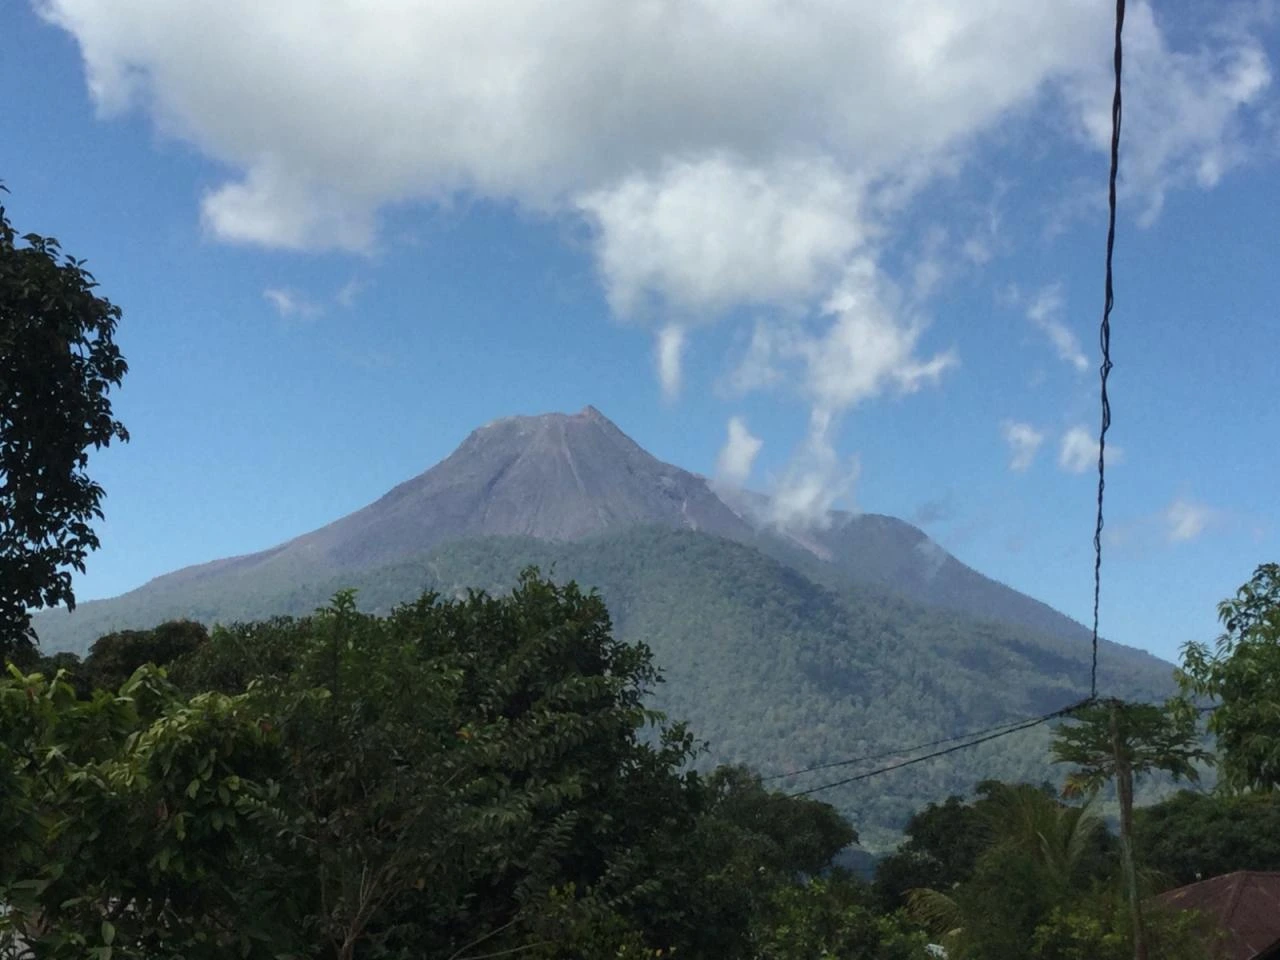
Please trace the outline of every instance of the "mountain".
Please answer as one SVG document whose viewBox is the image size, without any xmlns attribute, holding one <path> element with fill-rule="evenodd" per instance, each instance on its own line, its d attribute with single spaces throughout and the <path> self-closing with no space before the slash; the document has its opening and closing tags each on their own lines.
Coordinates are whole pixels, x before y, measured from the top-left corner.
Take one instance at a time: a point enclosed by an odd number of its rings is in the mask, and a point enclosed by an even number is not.
<svg viewBox="0 0 1280 960">
<path fill-rule="evenodd" d="M 962 563 L 916 527 L 895 517 L 832 511 L 825 525 L 786 537 L 789 546 L 813 554 L 813 559 L 791 555 L 791 561 L 804 567 L 821 582 L 849 580 L 866 585 L 875 585 L 905 598 L 980 618 L 1026 627 L 1073 642 L 1091 641 L 1091 631 L 1048 605 L 999 583 Z M 721 490 L 720 494 L 759 529 L 768 529 L 769 498 L 752 492 Z"/>
<path fill-rule="evenodd" d="M 575 415 L 518 416 L 500 419 L 476 430 L 448 458 L 426 472 L 398 486 L 368 506 L 315 531 L 263 552 L 191 567 L 153 581 L 154 586 L 167 588 L 247 571 L 269 576 L 278 571 L 310 573 L 366 569 L 418 554 L 444 542 L 495 535 L 520 535 L 560 542 L 647 523 L 740 538 L 751 534 L 751 527 L 712 492 L 702 478 L 663 463 L 645 451 L 592 406 Z"/>
<path fill-rule="evenodd" d="M 178 570 L 115 599 L 38 615 L 35 624 L 44 648 L 84 651 L 96 637 L 115 629 L 145 627 L 179 616 L 211 622 L 309 613 L 340 589 L 355 586 L 362 607 L 383 611 L 428 589 L 451 596 L 471 588 L 505 590 L 527 564 L 601 590 L 621 638 L 649 643 L 666 678 L 652 701 L 710 743 L 706 762 L 745 762 L 770 775 L 859 755 L 878 754 L 1062 707 L 1088 693 L 1089 631 L 1057 612 L 965 566 L 913 526 L 890 517 L 836 513 L 823 526 L 797 534 L 770 525 L 767 497 L 715 489 L 706 479 L 655 459 L 590 406 L 579 414 L 507 418 L 478 429 L 447 459 L 357 512 L 267 551 Z M 836 792 L 829 797 L 854 817 L 867 843 L 886 843 L 912 808 L 990 776 L 1041 778 L 1052 775 L 1044 760 L 1045 727 Z M 1099 660 L 1103 692 L 1131 697 L 1158 698 L 1170 689 L 1170 665 L 1130 648 L 1104 642 Z M 779 782 L 808 787 L 844 769 Z"/>
</svg>

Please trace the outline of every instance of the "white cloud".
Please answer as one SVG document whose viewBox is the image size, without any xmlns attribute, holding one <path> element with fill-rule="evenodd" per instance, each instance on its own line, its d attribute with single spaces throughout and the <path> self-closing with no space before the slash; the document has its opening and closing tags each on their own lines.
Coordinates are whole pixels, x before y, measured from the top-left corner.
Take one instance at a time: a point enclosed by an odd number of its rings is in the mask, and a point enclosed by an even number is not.
<svg viewBox="0 0 1280 960">
<path fill-rule="evenodd" d="M 1059 454 L 1059 466 L 1068 472 L 1079 474 L 1095 468 L 1097 464 L 1099 449 L 1095 434 L 1083 426 L 1074 426 L 1065 431 L 1062 438 Z M 1124 449 L 1112 443 L 1107 444 L 1107 464 L 1111 465 L 1122 462 L 1124 458 Z"/>
<path fill-rule="evenodd" d="M 769 387 L 793 378 L 812 408 L 809 438 L 774 492 L 774 512 L 777 523 L 793 528 L 824 521 L 832 503 L 850 492 L 858 469 L 842 464 L 830 440 L 843 414 L 885 393 L 909 394 L 938 382 L 943 373 L 959 362 L 953 349 L 922 357 L 917 349 L 925 327 L 897 288 L 869 257 L 858 257 L 848 266 L 815 322 L 757 324 L 745 356 L 728 379 L 729 386 L 741 392 Z"/>
<path fill-rule="evenodd" d="M 294 178 L 273 163 L 253 168 L 245 181 L 228 184 L 205 193 L 202 200 L 202 217 L 205 228 L 219 239 L 287 249 L 332 248 L 365 253 L 372 248 L 375 231 L 373 210 L 339 191 Z"/>
<path fill-rule="evenodd" d="M 1079 341 L 1075 334 L 1061 319 L 1064 303 L 1060 284 L 1052 284 L 1041 289 L 1028 305 L 1026 313 L 1028 319 L 1047 336 L 1062 360 L 1081 372 L 1086 371 L 1090 365 L 1081 348 Z"/>
<path fill-rule="evenodd" d="M 924 318 L 899 290 L 926 296 L 942 277 L 939 258 L 925 254 L 913 276 L 894 282 L 882 269 L 924 187 L 963 170 L 966 157 L 985 134 L 1049 105 L 1057 132 L 1095 150 L 1107 146 L 1112 4 L 1107 0 L 1062 3 L 838 0 L 473 0 L 268 3 L 252 0 L 33 0 L 42 14 L 77 38 L 92 96 L 102 111 L 144 110 L 162 134 L 183 140 L 232 173 L 202 198 L 203 223 L 217 239 L 292 249 L 374 250 L 380 212 L 397 204 L 446 205 L 457 198 L 499 202 L 544 215 L 583 218 L 593 226 L 594 255 L 614 312 L 658 328 L 657 372 L 668 397 L 678 391 L 685 331 L 751 304 L 777 313 L 738 384 L 758 386 L 794 375 L 816 416 L 831 418 L 887 391 L 907 393 L 933 383 L 957 360 L 951 351 L 920 355 Z M 1124 182 L 1155 212 L 1167 191 L 1189 184 L 1209 188 L 1250 150 L 1249 121 L 1271 79 L 1266 53 L 1247 25 L 1196 30 L 1186 50 L 1172 47 L 1145 0 L 1129 4 Z M 982 264 L 996 249 L 993 229 L 954 241 L 970 262 Z M 1078 367 L 1079 348 L 1045 321 L 1059 351 Z"/>
<path fill-rule="evenodd" d="M 1063 435 L 1059 456 L 1059 464 L 1063 469 L 1073 473 L 1082 473 L 1096 465 L 1099 448 L 1095 438 L 1085 427 L 1077 426 L 1069 429 Z"/>
<path fill-rule="evenodd" d="M 1182 498 L 1177 498 L 1165 510 L 1162 517 L 1169 542 L 1184 542 L 1197 539 L 1216 518 L 1216 511 L 1206 505 Z"/>
<path fill-rule="evenodd" d="M 1249 123 L 1271 83 L 1271 67 L 1264 46 L 1246 22 L 1225 9 L 1219 11 L 1220 20 L 1196 23 L 1196 43 L 1185 50 L 1172 49 L 1150 3 L 1130 4 L 1125 27 L 1123 185 L 1146 203 L 1141 219 L 1148 224 L 1158 216 L 1169 190 L 1194 184 L 1202 188 L 1214 188 L 1226 172 L 1243 162 L 1252 150 Z M 1112 79 L 1109 66 L 1095 61 L 1064 86 L 1066 98 L 1083 138 L 1099 150 L 1110 150 Z"/>
<path fill-rule="evenodd" d="M 743 419 L 736 416 L 729 419 L 727 439 L 718 456 L 716 471 L 716 479 L 733 487 L 741 488 L 746 484 L 755 461 L 763 445 L 763 441 L 751 433 Z"/>
<path fill-rule="evenodd" d="M 869 256 L 855 258 L 845 269 L 838 284 L 822 306 L 820 314 L 812 324 L 797 320 L 757 323 L 745 353 L 726 381 L 730 390 L 741 393 L 773 386 L 794 376 L 817 415 L 836 416 L 887 392 L 907 394 L 937 383 L 943 373 L 959 363 L 955 350 L 946 350 L 922 359 L 917 350 L 926 325 L 897 288 Z"/>
<path fill-rule="evenodd" d="M 1045 438 L 1045 434 L 1026 423 L 1006 420 L 1002 425 L 1002 433 L 1011 450 L 1010 469 L 1019 472 L 1027 470 L 1032 464 Z"/>
<path fill-rule="evenodd" d="M 268 288 L 263 291 L 263 296 L 276 310 L 282 318 L 314 319 L 323 313 L 323 309 L 297 292 L 287 288 Z"/>
<path fill-rule="evenodd" d="M 848 256 L 866 240 L 859 209 L 863 187 L 826 160 L 791 160 L 760 168 L 721 155 L 670 164 L 655 176 L 631 175 L 616 185 L 581 196 L 577 205 L 598 225 L 598 264 L 614 311 L 623 316 L 634 314 L 650 299 L 658 307 L 682 311 L 687 316 L 714 319 L 718 312 L 737 304 L 805 303 L 828 289 Z"/>
<path fill-rule="evenodd" d="M 731 396 L 738 396 L 777 385 L 784 380 L 785 374 L 781 364 L 781 358 L 795 353 L 792 343 L 792 329 L 757 320 L 743 355 L 722 381 L 721 388 Z"/>
<path fill-rule="evenodd" d="M 819 410 L 838 413 L 891 389 L 909 394 L 937 381 L 942 373 L 959 362 L 954 352 L 947 351 L 922 360 L 915 353 L 923 327 L 922 321 L 901 318 L 908 311 L 898 292 L 869 257 L 853 261 L 833 295 L 825 302 L 824 313 L 832 321 L 823 335 L 800 342 L 796 348 L 803 354 L 807 368 L 807 389 Z"/>
<path fill-rule="evenodd" d="M 657 335 L 655 355 L 659 380 L 665 398 L 672 399 L 677 396 L 681 387 L 683 353 L 685 345 L 685 331 L 679 326 L 669 325 L 662 328 Z"/>
<path fill-rule="evenodd" d="M 1112 5 L 1104 0 L 1049 4 L 931 0 L 889 6 L 869 0 L 469 0 L 424 4 L 393 0 L 316 0 L 304 5 L 236 0 L 33 0 L 40 13 L 76 36 L 92 95 L 103 113 L 142 108 L 164 134 L 185 140 L 237 173 L 204 198 L 205 221 L 218 237 L 273 246 L 366 249 L 374 238 L 377 211 L 403 201 L 441 202 L 459 194 L 515 201 L 531 209 L 564 210 L 583 203 L 606 210 L 633 203 L 658 211 L 678 209 L 698 171 L 718 161 L 760 177 L 712 199 L 706 215 L 760 203 L 748 219 L 768 232 L 779 219 L 769 206 L 796 189 L 794 155 L 836 185 L 884 180 L 925 184 L 975 138 L 1048 92 L 1063 91 L 1067 117 L 1094 147 L 1104 141 Z M 1129 9 L 1126 175 L 1158 192 L 1187 181 L 1211 186 L 1248 148 L 1241 119 L 1271 79 L 1265 51 L 1247 27 L 1198 30 L 1191 53 L 1171 48 L 1146 1 Z M 737 242 L 737 224 L 721 222 L 713 231 L 726 242 Z M 797 283 L 796 264 L 783 261 L 779 269 Z M 726 269 L 730 285 L 741 284 L 739 270 Z"/>
<path fill-rule="evenodd" d="M 816 323 L 758 323 L 743 358 L 727 381 L 730 387 L 743 392 L 770 386 L 786 379 L 790 366 L 799 365 L 802 389 L 819 412 L 834 416 L 888 391 L 912 393 L 939 380 L 943 372 L 959 363 L 955 351 L 943 351 L 924 360 L 916 354 L 925 323 L 915 316 L 897 288 L 869 257 L 858 257 L 846 268 L 838 285 L 824 303 Z"/>
<path fill-rule="evenodd" d="M 860 470 L 857 457 L 844 460 L 836 453 L 832 440 L 834 421 L 818 412 L 812 419 L 809 434 L 801 451 L 791 462 L 785 472 L 772 487 L 768 519 L 779 528 L 792 531 L 826 527 L 830 523 L 832 510 L 841 502 L 851 499 Z"/>
</svg>

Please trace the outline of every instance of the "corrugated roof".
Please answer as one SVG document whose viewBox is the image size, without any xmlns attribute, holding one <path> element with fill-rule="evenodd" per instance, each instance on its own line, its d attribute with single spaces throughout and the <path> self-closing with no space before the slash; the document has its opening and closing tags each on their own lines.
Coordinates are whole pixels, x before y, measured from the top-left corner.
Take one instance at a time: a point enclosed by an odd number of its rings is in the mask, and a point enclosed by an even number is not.
<svg viewBox="0 0 1280 960">
<path fill-rule="evenodd" d="M 1196 910 L 1214 921 L 1224 934 L 1221 955 L 1228 960 L 1254 960 L 1280 948 L 1280 872 L 1238 871 L 1165 892 L 1157 898 L 1162 904 L 1181 910 Z"/>
</svg>

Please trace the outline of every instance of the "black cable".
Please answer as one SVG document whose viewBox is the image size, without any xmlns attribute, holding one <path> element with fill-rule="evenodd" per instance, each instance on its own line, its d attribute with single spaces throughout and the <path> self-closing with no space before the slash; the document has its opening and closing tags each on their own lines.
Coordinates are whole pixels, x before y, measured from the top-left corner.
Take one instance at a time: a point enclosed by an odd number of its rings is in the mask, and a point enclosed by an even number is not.
<svg viewBox="0 0 1280 960">
<path fill-rule="evenodd" d="M 788 794 L 789 797 L 801 797 L 866 779 L 965 749 L 1028 729 L 1047 722 L 1076 712 L 1083 707 L 1093 703 L 1094 699 L 1090 697 L 1068 707 L 1024 722 L 1016 726 L 940 750 L 846 778 Z"/>
<path fill-rule="evenodd" d="M 972 731 L 921 743 L 901 747 L 880 753 L 833 761 L 759 778 L 762 783 L 799 776 L 805 774 L 822 770 L 912 753 L 919 750 L 980 736 L 1040 718 L 1025 717 Z"/>
<path fill-rule="evenodd" d="M 1101 365 L 1100 370 L 1100 393 L 1101 419 L 1099 432 L 1097 508 L 1094 539 L 1094 583 L 1090 696 L 1076 704 L 1042 716 L 995 727 L 969 735 L 959 735 L 885 753 L 831 762 L 762 779 L 763 782 L 885 757 L 963 739 L 962 743 L 839 780 L 788 794 L 792 797 L 800 797 L 863 780 L 991 741 L 1069 715 L 1098 702 L 1098 661 L 1104 493 L 1105 489 L 1105 442 L 1112 421 L 1107 382 L 1113 366 L 1110 353 L 1110 321 L 1115 302 L 1113 265 L 1116 228 L 1120 138 L 1122 122 L 1122 94 L 1123 28 L 1125 16 L 1125 0 L 1116 0 L 1114 39 L 1114 81 L 1108 203 L 1108 230 L 1106 243 L 1104 308 L 1100 328 Z M 1201 707 L 1198 712 L 1214 709 Z"/>
<path fill-rule="evenodd" d="M 1108 379 L 1113 365 L 1110 356 L 1110 319 L 1114 304 L 1113 263 L 1116 227 L 1117 189 L 1122 111 L 1122 34 L 1125 15 L 1125 0 L 1116 0 L 1114 59 L 1114 83 L 1109 180 L 1109 216 L 1106 249 L 1104 307 L 1100 331 L 1100 342 L 1102 357 L 1100 372 L 1101 420 L 1099 435 L 1097 508 L 1094 539 L 1095 554 L 1092 643 L 1091 694 L 1096 699 L 1098 686 L 1097 681 L 1102 550 L 1103 508 L 1105 485 L 1105 441 L 1111 422 L 1111 411 L 1108 393 Z"/>
</svg>

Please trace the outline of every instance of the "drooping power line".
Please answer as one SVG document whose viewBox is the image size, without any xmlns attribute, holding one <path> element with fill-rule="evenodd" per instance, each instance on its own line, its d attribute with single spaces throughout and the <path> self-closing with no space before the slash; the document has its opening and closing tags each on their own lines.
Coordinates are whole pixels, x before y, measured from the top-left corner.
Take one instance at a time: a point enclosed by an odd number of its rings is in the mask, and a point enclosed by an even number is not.
<svg viewBox="0 0 1280 960">
<path fill-rule="evenodd" d="M 1093 702 L 1092 697 L 1086 699 L 1063 709 L 1028 720 L 1010 728 L 920 756 L 909 759 L 845 778 L 788 794 L 791 797 L 800 797 L 867 779 L 909 766 L 965 749 L 1019 732 L 1068 715 Z"/>
<path fill-rule="evenodd" d="M 818 771 L 915 753 L 916 751 L 981 736 L 1008 728 L 1014 727 L 1033 720 L 1039 720 L 1039 717 L 1021 717 L 976 730 L 915 744 L 905 745 L 878 753 L 826 762 L 760 778 L 760 782 L 769 782 L 781 779 L 787 779 Z"/>
<path fill-rule="evenodd" d="M 1105 445 L 1112 418 L 1108 389 L 1109 376 L 1113 367 L 1110 350 L 1111 317 L 1115 302 L 1113 263 L 1116 231 L 1119 152 L 1122 118 L 1123 29 L 1125 17 L 1125 0 L 1116 0 L 1113 65 L 1114 77 L 1108 194 L 1108 228 L 1106 241 L 1104 306 L 1099 335 L 1101 354 L 1100 377 L 1100 398 L 1101 414 L 1098 445 L 1098 471 L 1097 504 L 1094 535 L 1094 582 L 1091 644 L 1090 695 L 1078 703 L 1042 716 L 997 726 L 970 736 L 960 735 L 882 754 L 831 762 L 765 779 L 770 780 L 877 759 L 960 740 L 964 742 L 872 770 L 789 794 L 798 797 L 864 780 L 1013 734 L 1071 714 L 1098 701 L 1099 614 L 1101 591 L 1102 537 L 1104 522 L 1105 466 Z"/>
<path fill-rule="evenodd" d="M 1114 84 L 1112 108 L 1112 132 L 1110 152 L 1108 233 L 1106 242 L 1104 306 L 1100 329 L 1100 344 L 1102 359 L 1100 370 L 1101 417 L 1098 448 L 1098 474 L 1097 507 L 1094 538 L 1094 585 L 1092 639 L 1091 697 L 1096 698 L 1098 694 L 1097 672 L 1098 668 L 1099 614 L 1101 587 L 1102 537 L 1104 522 L 1103 508 L 1105 485 L 1105 446 L 1107 433 L 1111 424 L 1111 408 L 1108 393 L 1108 380 L 1113 365 L 1110 356 L 1111 314 L 1114 307 L 1113 260 L 1116 229 L 1117 190 L 1122 112 L 1122 72 L 1123 52 L 1122 35 L 1125 16 L 1125 0 L 1117 0 L 1116 7 L 1114 41 Z"/>
</svg>

